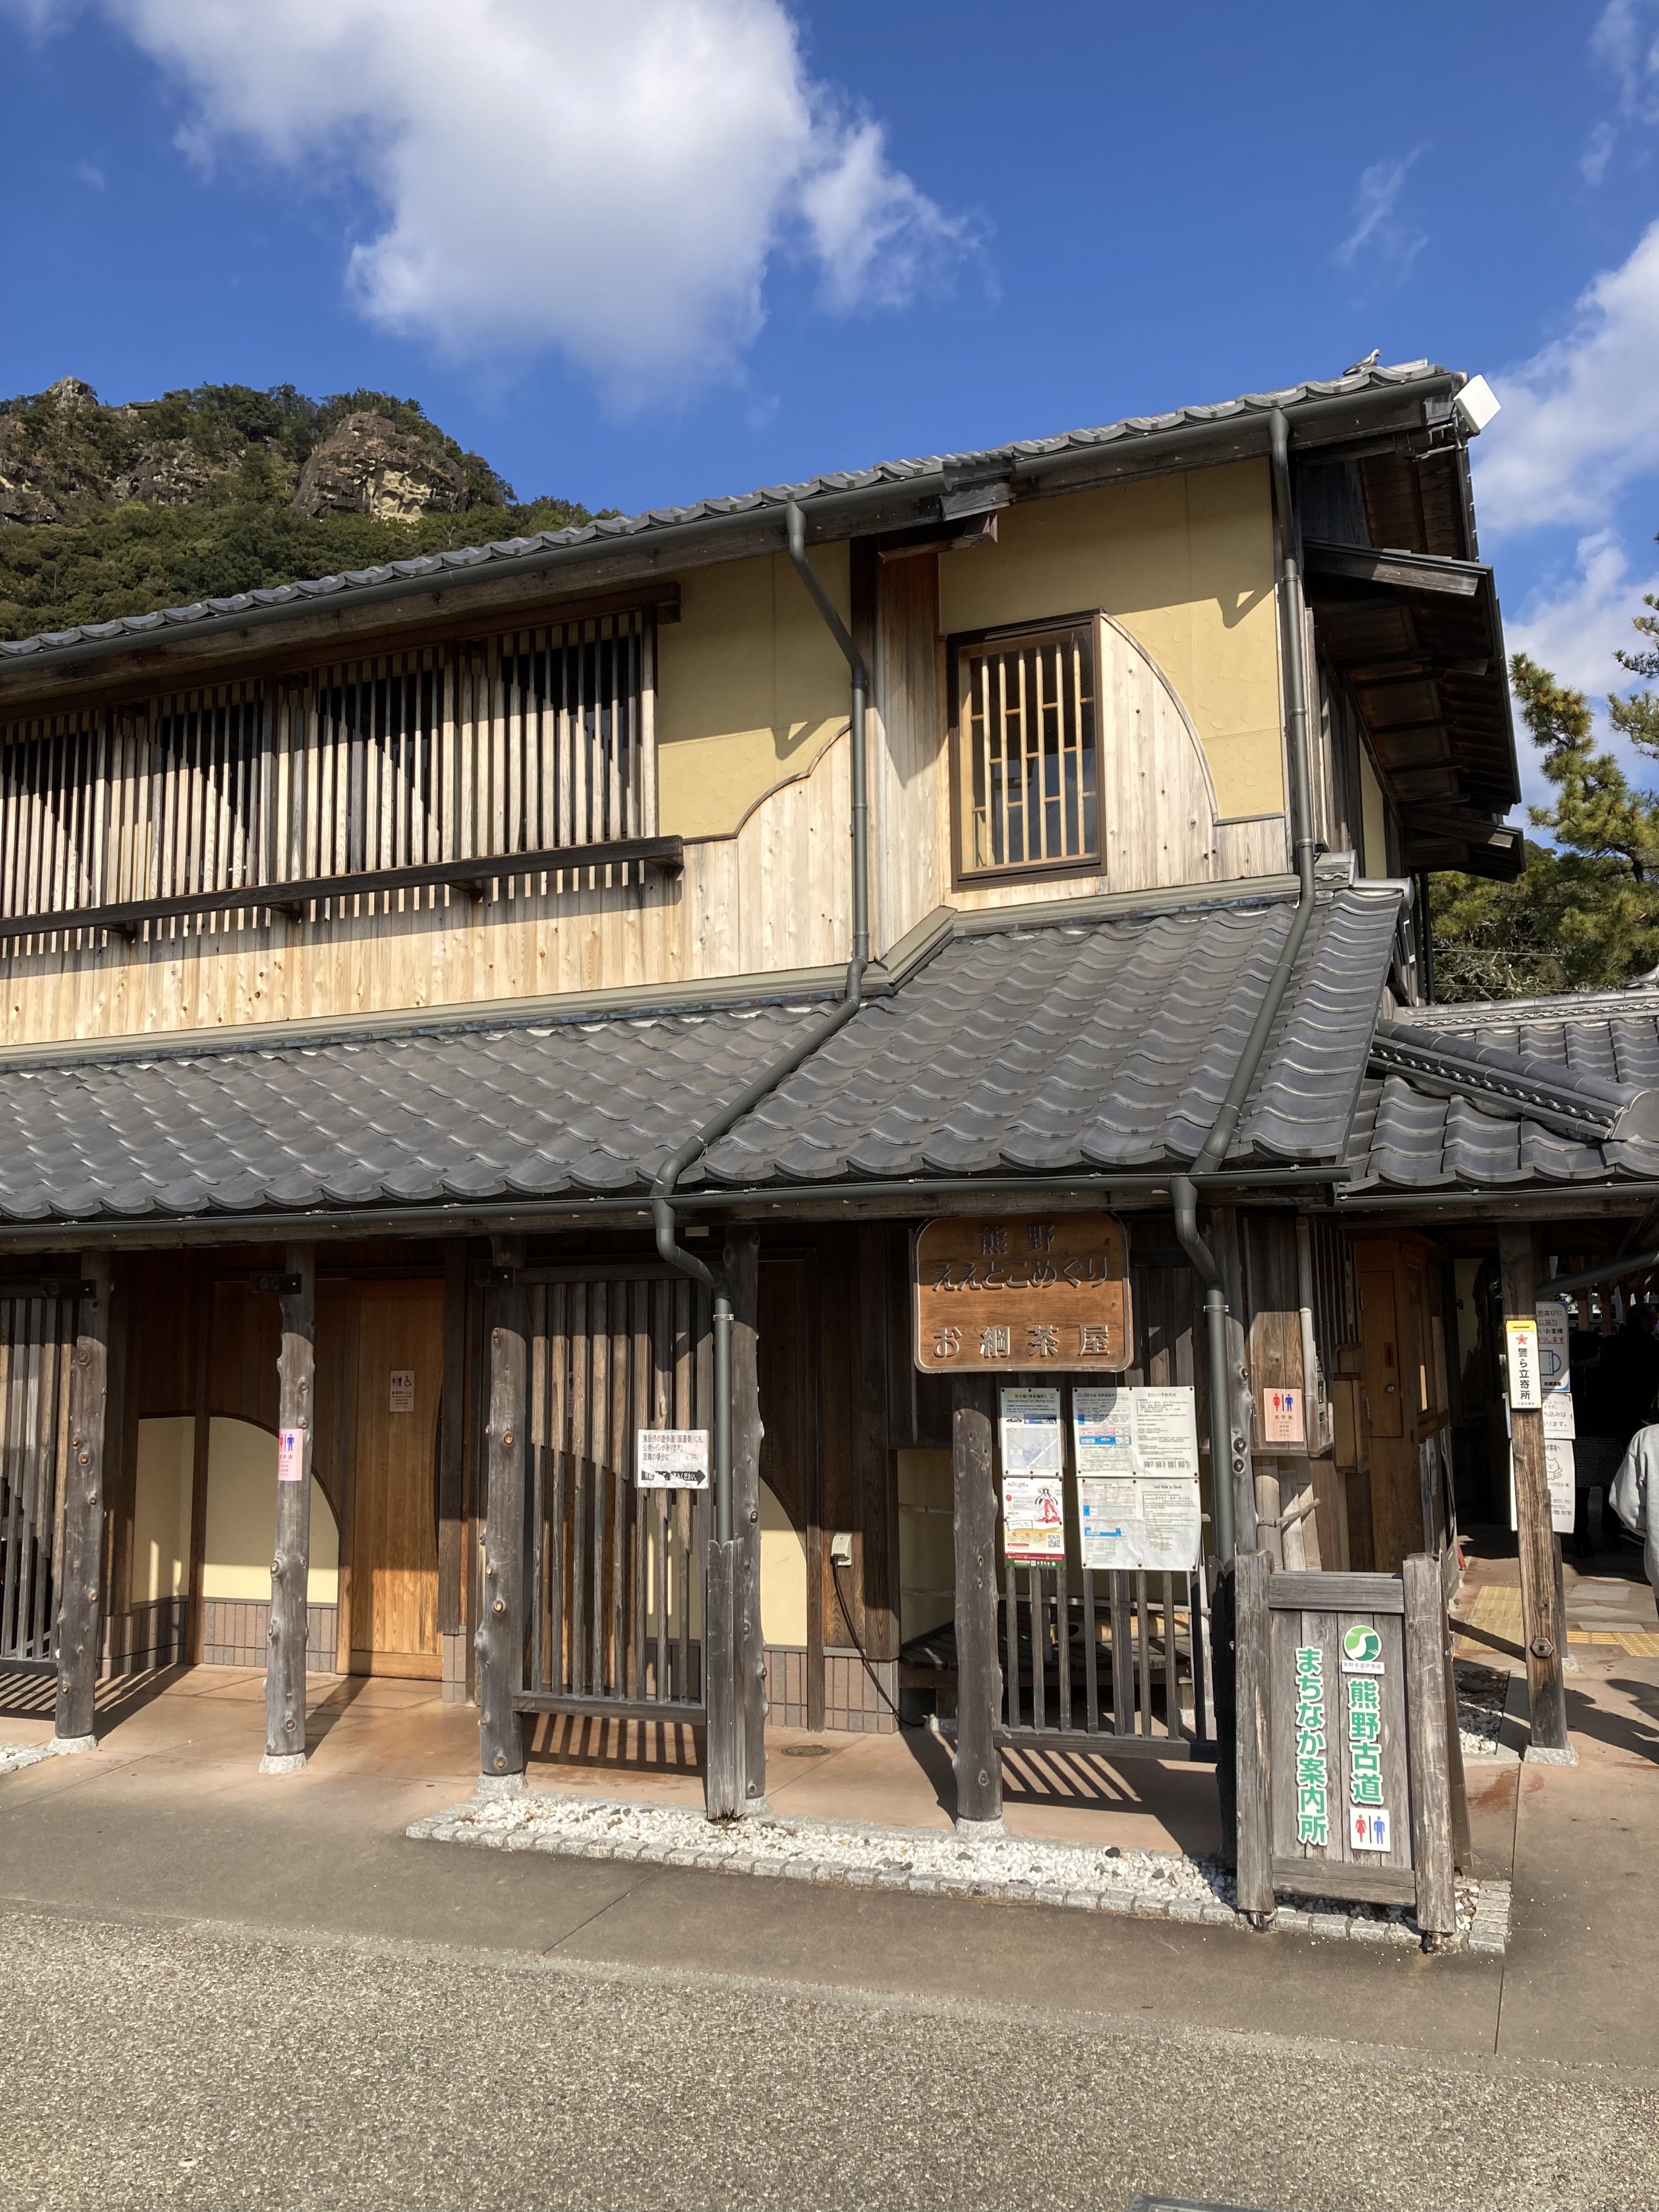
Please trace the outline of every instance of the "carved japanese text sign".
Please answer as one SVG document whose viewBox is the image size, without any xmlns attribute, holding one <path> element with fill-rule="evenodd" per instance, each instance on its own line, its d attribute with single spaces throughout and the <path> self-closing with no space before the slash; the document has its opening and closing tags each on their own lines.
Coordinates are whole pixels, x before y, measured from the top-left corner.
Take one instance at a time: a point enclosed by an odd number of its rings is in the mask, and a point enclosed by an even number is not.
<svg viewBox="0 0 1659 2212">
<path fill-rule="evenodd" d="M 918 1369 L 931 1372 L 1052 1368 L 1056 1370 L 1121 1371 L 1133 1363 L 1133 1334 L 1124 1232 L 1115 1219 L 1101 1212 L 933 1220 L 915 1238 L 915 1358 Z"/>
</svg>

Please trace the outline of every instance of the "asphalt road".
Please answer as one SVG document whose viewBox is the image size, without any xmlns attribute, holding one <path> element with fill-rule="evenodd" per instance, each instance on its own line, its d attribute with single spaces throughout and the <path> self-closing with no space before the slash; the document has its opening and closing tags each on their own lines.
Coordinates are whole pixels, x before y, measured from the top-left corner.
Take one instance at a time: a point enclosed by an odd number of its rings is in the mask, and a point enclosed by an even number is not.
<svg viewBox="0 0 1659 2212">
<path fill-rule="evenodd" d="M 0 1915 L 0 2207 L 29 2212 L 128 2212 L 128 2208 L 425 2212 L 583 2207 L 583 2212 L 731 2212 L 993 2207 L 1115 2212 L 1140 2188 L 1298 2212 L 1638 2212 L 1659 2203 L 1659 2086 L 1650 2074 L 1304 2040 L 1283 2017 L 1275 2033 L 1216 2033 L 1188 2024 L 889 1996 L 374 1938 L 200 1923 L 147 1925 L 16 1908 Z"/>
</svg>

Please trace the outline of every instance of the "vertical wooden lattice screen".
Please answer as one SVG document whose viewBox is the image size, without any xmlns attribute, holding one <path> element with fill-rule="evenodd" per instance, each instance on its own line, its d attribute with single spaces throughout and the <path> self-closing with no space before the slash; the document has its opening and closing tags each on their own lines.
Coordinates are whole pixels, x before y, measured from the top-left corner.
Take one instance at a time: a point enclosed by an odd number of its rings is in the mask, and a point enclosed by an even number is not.
<svg viewBox="0 0 1659 2212">
<path fill-rule="evenodd" d="M 971 871 L 1059 865 L 1098 857 L 1096 635 L 1087 624 L 1041 635 L 962 648 L 958 656 L 958 726 L 962 757 L 961 787 L 967 802 L 963 870 Z"/>
<path fill-rule="evenodd" d="M 0 1297 L 0 1668 L 47 1669 L 53 1665 L 52 1635 L 56 1603 L 54 1563 L 58 1556 L 67 1459 L 68 1395 L 76 1319 L 73 1304 L 55 1299 Z"/>
<path fill-rule="evenodd" d="M 530 1297 L 531 1572 L 526 1581 L 526 1710 L 688 1720 L 705 1717 L 702 1646 L 704 1571 L 711 1509 L 708 1492 L 638 1490 L 634 1478 L 637 1430 L 711 1426 L 712 1347 L 708 1294 L 688 1280 L 634 1266 L 590 1278 L 532 1281 Z"/>
<path fill-rule="evenodd" d="M 460 860 L 494 858 L 654 836 L 657 818 L 653 708 L 655 625 L 648 611 L 521 631 L 448 650 L 432 648 L 338 664 L 289 679 L 221 685 L 78 715 L 43 717 L 6 731 L 0 750 L 0 917 L 17 920 L 210 893 L 266 890 Z M 525 890 L 545 887 L 544 869 L 518 878 Z M 444 894 L 418 889 L 393 896 L 430 899 Z"/>
</svg>

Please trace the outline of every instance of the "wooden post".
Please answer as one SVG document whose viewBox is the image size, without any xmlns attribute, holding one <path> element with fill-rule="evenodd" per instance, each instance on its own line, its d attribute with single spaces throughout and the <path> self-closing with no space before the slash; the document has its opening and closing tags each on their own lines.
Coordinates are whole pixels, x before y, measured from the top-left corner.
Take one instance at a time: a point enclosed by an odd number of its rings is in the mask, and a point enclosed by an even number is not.
<svg viewBox="0 0 1659 2212">
<path fill-rule="evenodd" d="M 1465 1771 L 1456 1698 L 1454 1650 L 1443 1575 L 1437 1573 L 1438 1606 L 1438 1630 L 1442 1656 L 1451 1812 L 1451 1831 L 1454 1868 L 1466 1874 L 1471 1871 L 1473 1855 Z"/>
<path fill-rule="evenodd" d="M 1559 1544 L 1552 1529 L 1541 1411 L 1510 1408 L 1522 1608 L 1531 1714 L 1531 1752 L 1550 1754 L 1559 1764 L 1572 1757 L 1567 1729 L 1564 1670 L 1565 1620 Z M 1498 1235 L 1504 1318 L 1536 1319 L 1537 1242 L 1535 1229 L 1518 1225 L 1502 1228 Z"/>
<path fill-rule="evenodd" d="M 198 1262 L 194 1290 L 195 1335 L 192 1348 L 192 1465 L 188 1596 L 185 1656 L 191 1666 L 203 1663 L 205 1645 L 206 1602 L 204 1589 L 205 1561 L 205 1526 L 210 1471 L 211 1353 L 215 1314 L 214 1279 Z"/>
<path fill-rule="evenodd" d="M 520 1687 L 523 1661 L 523 1588 L 527 1358 L 526 1297 L 514 1273 L 523 1257 L 523 1239 L 501 1237 L 492 1243 L 497 1276 L 492 1295 L 488 1456 L 488 1493 L 481 1620 L 475 1638 L 479 1661 L 481 1789 L 509 1794 L 522 1790 L 525 1758 L 522 1723 L 512 1700 Z"/>
<path fill-rule="evenodd" d="M 1230 1206 L 1218 1206 L 1211 1210 L 1212 1246 L 1222 1273 L 1228 1308 L 1226 1326 L 1228 1370 L 1231 1387 L 1232 1468 L 1234 1487 L 1235 1549 L 1240 1553 L 1257 1547 L 1257 1505 L 1251 1449 L 1254 1412 L 1248 1357 L 1248 1333 L 1237 1209 Z"/>
<path fill-rule="evenodd" d="M 760 1599 L 760 1455 L 763 1433 L 759 1401 L 757 1322 L 759 1253 L 758 1230 L 730 1231 L 725 1240 L 722 1265 L 732 1300 L 732 1516 L 738 1554 L 734 1597 L 735 1656 L 738 1724 L 744 1739 L 742 1801 L 753 1810 L 766 1799 L 765 1723 L 767 1709 L 764 1642 Z"/>
<path fill-rule="evenodd" d="M 131 1625 L 132 1555 L 136 1502 L 137 1391 L 127 1386 L 134 1370 L 131 1352 L 136 1306 L 128 1289 L 130 1266 L 118 1259 L 112 1261 L 111 1334 L 107 1354 L 105 1541 L 102 1576 L 105 1615 L 100 1638 L 100 1674 L 122 1676 L 135 1671 Z"/>
<path fill-rule="evenodd" d="M 996 1559 L 998 1506 L 994 1473 L 992 1383 L 978 1377 L 964 1377 L 952 1383 L 953 1511 L 955 1559 L 955 1621 L 957 1667 L 957 1737 L 954 1762 L 957 1825 L 972 1832 L 1002 1827 L 1001 1761 L 994 1735 L 1002 1713 L 1003 1679 L 999 1658 Z"/>
<path fill-rule="evenodd" d="M 1237 1721 L 1236 1775 L 1237 1886 L 1238 1910 L 1259 1919 L 1274 1911 L 1270 1813 L 1270 1765 L 1268 1559 L 1265 1552 L 1240 1553 L 1234 1576 Z"/>
<path fill-rule="evenodd" d="M 283 1273 L 297 1280 L 297 1287 L 280 1292 L 281 1336 L 278 1364 L 278 1457 L 266 1679 L 266 1744 L 259 1771 L 276 1775 L 301 1770 L 306 1763 L 307 1622 L 311 1491 L 315 1447 L 315 1253 L 311 1245 L 295 1244 L 284 1251 Z"/>
<path fill-rule="evenodd" d="M 467 1299 L 467 1248 L 459 1238 L 444 1245 L 443 1376 L 441 1390 L 438 1497 L 438 1624 L 441 1656 L 441 1698 L 444 1703 L 464 1703 L 466 1692 L 463 1595 L 465 1419 Z"/>
<path fill-rule="evenodd" d="M 1442 1601 L 1437 1562 L 1431 1555 L 1418 1553 L 1402 1562 L 1405 1607 L 1404 1635 L 1410 1753 L 1411 1806 L 1418 1923 L 1425 1936 L 1443 1939 L 1455 1932 L 1451 1786 L 1447 1735 L 1446 1663 L 1443 1649 Z"/>
<path fill-rule="evenodd" d="M 94 1295 L 80 1303 L 69 1391 L 69 1432 L 54 1643 L 58 1675 L 53 1749 L 76 1753 L 94 1747 L 94 1695 L 99 1653 L 100 1583 L 103 1547 L 103 1493 L 112 1277 L 109 1255 L 88 1252 L 81 1255 L 81 1276 L 94 1285 Z"/>
</svg>

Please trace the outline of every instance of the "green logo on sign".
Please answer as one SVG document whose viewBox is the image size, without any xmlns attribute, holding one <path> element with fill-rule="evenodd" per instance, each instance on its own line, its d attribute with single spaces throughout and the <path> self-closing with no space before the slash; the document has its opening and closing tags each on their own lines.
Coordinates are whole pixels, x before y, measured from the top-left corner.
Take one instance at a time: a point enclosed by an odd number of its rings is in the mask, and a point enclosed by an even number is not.
<svg viewBox="0 0 1659 2212">
<path fill-rule="evenodd" d="M 1382 1638 L 1376 1630 L 1360 1625 L 1355 1625 L 1346 1630 L 1343 1639 L 1344 1656 L 1352 1661 L 1364 1662 L 1375 1661 L 1380 1658 L 1382 1647 Z"/>
</svg>

